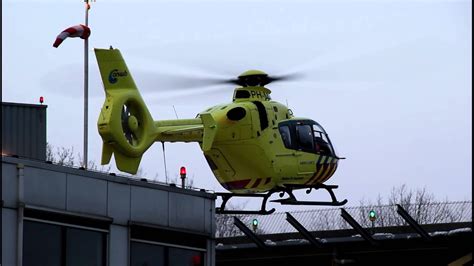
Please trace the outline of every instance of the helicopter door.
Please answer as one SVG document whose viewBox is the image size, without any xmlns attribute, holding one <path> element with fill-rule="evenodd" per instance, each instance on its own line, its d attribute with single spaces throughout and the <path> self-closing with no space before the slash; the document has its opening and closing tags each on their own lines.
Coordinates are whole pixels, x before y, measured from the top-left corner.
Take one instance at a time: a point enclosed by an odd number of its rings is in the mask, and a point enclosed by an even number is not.
<svg viewBox="0 0 474 266">
<path fill-rule="evenodd" d="M 306 175 L 313 174 L 316 169 L 316 157 L 314 154 L 314 146 L 313 129 L 311 125 L 298 123 L 296 126 L 296 140 L 298 145 L 298 149 L 296 153 L 297 160 L 298 166 L 298 173 L 301 175 Z"/>
</svg>

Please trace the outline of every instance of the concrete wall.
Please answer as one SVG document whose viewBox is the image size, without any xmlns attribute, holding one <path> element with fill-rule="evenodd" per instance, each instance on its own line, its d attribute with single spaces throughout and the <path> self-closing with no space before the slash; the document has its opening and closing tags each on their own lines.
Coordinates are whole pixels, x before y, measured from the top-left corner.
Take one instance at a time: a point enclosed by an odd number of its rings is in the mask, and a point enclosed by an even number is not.
<svg viewBox="0 0 474 266">
<path fill-rule="evenodd" d="M 9 157 L 2 157 L 2 170 L 3 230 L 4 234 L 2 238 L 3 265 L 16 265 L 11 263 L 16 257 L 16 232 L 17 219 L 15 214 L 18 207 L 19 190 L 18 179 L 18 165 L 24 165 L 24 187 L 24 202 L 27 206 L 37 207 L 76 214 L 107 218 L 112 220 L 109 233 L 109 265 L 128 265 L 128 226 L 130 222 L 147 224 L 208 236 L 209 240 L 207 255 L 213 256 L 214 252 L 213 238 L 215 230 L 214 195 L 203 192 L 184 189 L 145 182 L 123 177 L 114 176 L 27 160 Z M 214 258 L 207 258 L 207 265 L 213 265 Z"/>
</svg>

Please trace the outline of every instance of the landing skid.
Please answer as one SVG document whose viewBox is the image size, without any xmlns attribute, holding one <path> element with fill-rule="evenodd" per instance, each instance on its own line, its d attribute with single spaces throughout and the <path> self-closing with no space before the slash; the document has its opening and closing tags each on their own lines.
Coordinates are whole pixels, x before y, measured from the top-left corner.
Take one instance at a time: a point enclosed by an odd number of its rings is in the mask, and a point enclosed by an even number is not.
<svg viewBox="0 0 474 266">
<path fill-rule="evenodd" d="M 216 193 L 217 196 L 222 198 L 222 202 L 220 207 L 216 207 L 216 214 L 251 214 L 266 215 L 275 212 L 274 208 L 267 210 L 266 207 L 267 202 L 270 196 L 275 193 L 279 193 L 279 196 L 282 197 L 286 194 L 288 194 L 288 198 L 273 200 L 270 202 L 275 202 L 284 205 L 306 205 L 329 206 L 341 206 L 347 203 L 347 199 L 340 201 L 337 200 L 333 190 L 339 187 L 336 185 L 327 185 L 321 184 L 306 186 L 308 185 L 299 185 L 289 184 L 282 187 L 273 189 L 264 194 L 247 194 L 225 193 Z M 225 206 L 232 197 L 249 198 L 253 198 L 257 197 L 262 198 L 262 202 L 260 210 L 226 210 Z M 312 190 L 325 189 L 330 195 L 332 201 L 301 201 L 297 200 L 293 192 L 294 190 L 298 190 L 301 189 L 306 189 L 306 194 L 310 194 Z"/>
<path fill-rule="evenodd" d="M 220 207 L 216 207 L 216 214 L 255 214 L 264 215 L 274 213 L 275 209 L 266 210 L 266 204 L 269 198 L 272 194 L 277 192 L 272 190 L 264 194 L 246 194 L 226 193 L 220 192 L 215 194 L 223 199 Z M 262 199 L 261 209 L 257 211 L 245 210 L 225 210 L 225 205 L 232 197 L 251 198 L 255 198 L 257 197 Z"/>
</svg>

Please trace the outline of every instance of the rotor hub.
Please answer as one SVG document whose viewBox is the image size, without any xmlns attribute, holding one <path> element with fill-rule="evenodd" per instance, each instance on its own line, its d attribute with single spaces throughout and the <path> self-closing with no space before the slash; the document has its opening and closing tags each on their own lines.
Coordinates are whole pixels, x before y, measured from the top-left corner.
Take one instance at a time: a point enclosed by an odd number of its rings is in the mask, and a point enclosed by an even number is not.
<svg viewBox="0 0 474 266">
<path fill-rule="evenodd" d="M 256 86 L 264 86 L 271 82 L 271 81 L 267 73 L 264 72 L 259 70 L 249 70 L 239 75 L 237 80 L 237 84 L 243 86 L 243 87 Z"/>
<path fill-rule="evenodd" d="M 129 129 L 133 132 L 135 132 L 138 128 L 138 121 L 136 117 L 132 115 L 131 114 L 128 118 L 128 122 L 127 122 Z"/>
</svg>

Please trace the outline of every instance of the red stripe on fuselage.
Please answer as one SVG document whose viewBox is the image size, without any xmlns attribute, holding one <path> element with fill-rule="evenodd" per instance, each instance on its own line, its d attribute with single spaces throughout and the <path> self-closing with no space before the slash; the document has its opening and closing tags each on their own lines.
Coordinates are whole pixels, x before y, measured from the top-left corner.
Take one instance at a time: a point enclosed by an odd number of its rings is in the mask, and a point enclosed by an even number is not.
<svg viewBox="0 0 474 266">
<path fill-rule="evenodd" d="M 250 183 L 251 179 L 245 179 L 247 180 L 242 180 L 227 182 L 222 184 L 223 187 L 229 190 L 242 189 L 243 189 Z"/>
</svg>

